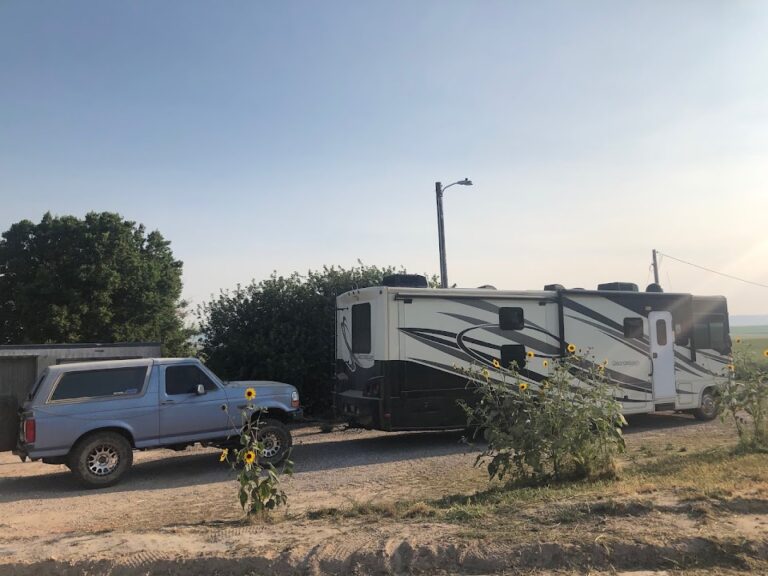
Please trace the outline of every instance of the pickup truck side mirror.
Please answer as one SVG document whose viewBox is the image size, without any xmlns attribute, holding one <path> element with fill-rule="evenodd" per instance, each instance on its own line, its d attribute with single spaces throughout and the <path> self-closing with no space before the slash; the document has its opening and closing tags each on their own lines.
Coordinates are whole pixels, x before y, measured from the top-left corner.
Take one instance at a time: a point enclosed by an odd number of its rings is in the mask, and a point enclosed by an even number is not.
<svg viewBox="0 0 768 576">
<path fill-rule="evenodd" d="M 197 395 L 204 395 L 207 393 L 203 384 L 198 384 L 195 391 Z"/>
</svg>

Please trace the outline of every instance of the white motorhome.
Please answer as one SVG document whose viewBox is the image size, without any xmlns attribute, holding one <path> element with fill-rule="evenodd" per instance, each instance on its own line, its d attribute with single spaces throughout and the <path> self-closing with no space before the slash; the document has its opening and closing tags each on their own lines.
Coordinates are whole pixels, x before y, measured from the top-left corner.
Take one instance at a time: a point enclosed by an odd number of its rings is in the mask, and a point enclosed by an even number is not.
<svg viewBox="0 0 768 576">
<path fill-rule="evenodd" d="M 565 289 L 555 284 L 542 291 L 505 291 L 490 289 L 437 289 L 402 286 L 375 286 L 347 292 L 337 298 L 335 405 L 338 412 L 361 426 L 385 430 L 437 429 L 463 427 L 467 419 L 456 400 L 473 401 L 473 391 L 461 369 L 493 366 L 494 359 L 506 367 L 516 361 L 522 376 L 534 387 L 552 371 L 551 359 L 564 357 L 572 344 L 596 364 L 603 364 L 606 376 L 614 383 L 625 414 L 688 410 L 703 420 L 716 416 L 716 386 L 729 377 L 730 345 L 727 305 L 725 297 L 638 291 L 635 285 L 614 283 L 597 290 Z"/>
</svg>

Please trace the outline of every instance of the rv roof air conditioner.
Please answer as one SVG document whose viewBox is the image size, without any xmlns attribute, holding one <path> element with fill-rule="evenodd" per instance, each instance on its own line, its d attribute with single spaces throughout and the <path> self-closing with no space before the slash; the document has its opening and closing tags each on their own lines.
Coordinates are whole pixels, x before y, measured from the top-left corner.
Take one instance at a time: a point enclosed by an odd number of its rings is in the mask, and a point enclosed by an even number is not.
<svg viewBox="0 0 768 576">
<path fill-rule="evenodd" d="M 620 291 L 639 292 L 639 289 L 636 283 L 622 282 L 613 282 L 600 284 L 597 286 L 598 291 Z"/>
<path fill-rule="evenodd" d="M 494 286 L 489 284 L 485 284 L 480 286 L 479 285 L 478 289 L 496 290 L 498 289 Z"/>
<path fill-rule="evenodd" d="M 663 293 L 663 289 L 659 284 L 655 283 L 652 283 L 647 286 L 646 291 L 648 293 Z"/>
<path fill-rule="evenodd" d="M 390 287 L 428 288 L 428 285 L 426 277 L 422 275 L 410 274 L 394 274 L 386 276 L 382 279 L 382 285 Z"/>
<path fill-rule="evenodd" d="M 547 291 L 554 291 L 565 290 L 564 286 L 560 284 L 548 284 L 544 286 L 544 290 Z"/>
</svg>

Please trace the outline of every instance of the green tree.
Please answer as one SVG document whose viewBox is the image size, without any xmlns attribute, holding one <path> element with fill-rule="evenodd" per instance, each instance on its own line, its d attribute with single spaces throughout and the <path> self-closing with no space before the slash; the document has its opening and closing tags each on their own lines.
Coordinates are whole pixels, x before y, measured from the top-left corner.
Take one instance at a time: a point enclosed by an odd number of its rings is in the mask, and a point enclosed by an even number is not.
<svg viewBox="0 0 768 576">
<path fill-rule="evenodd" d="M 11 344 L 148 341 L 161 341 L 166 354 L 188 354 L 188 331 L 184 327 L 184 303 L 180 298 L 182 286 L 182 262 L 174 259 L 169 242 L 157 231 L 146 233 L 144 226 L 125 220 L 117 213 L 88 213 L 84 219 L 69 216 L 55 217 L 47 212 L 38 225 L 26 219 L 14 224 L 0 238 L 0 343 Z"/>
<path fill-rule="evenodd" d="M 310 412 L 318 413 L 330 407 L 332 382 L 335 363 L 335 296 L 352 289 L 380 285 L 384 276 L 396 272 L 394 267 L 367 266 L 360 264 L 350 269 L 332 266 L 303 275 L 296 273 L 286 277 L 273 274 L 269 279 L 230 291 L 224 291 L 216 298 L 198 308 L 201 334 L 201 354 L 214 372 L 227 379 L 271 379 L 296 385 L 302 395 L 302 402 Z"/>
</svg>

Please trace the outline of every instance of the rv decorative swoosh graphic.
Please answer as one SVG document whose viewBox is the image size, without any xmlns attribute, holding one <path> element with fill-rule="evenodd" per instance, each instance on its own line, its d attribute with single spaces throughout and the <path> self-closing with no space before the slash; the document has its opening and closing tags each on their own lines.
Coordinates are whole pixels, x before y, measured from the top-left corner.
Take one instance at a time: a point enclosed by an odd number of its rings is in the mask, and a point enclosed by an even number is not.
<svg viewBox="0 0 768 576">
<path fill-rule="evenodd" d="M 355 372 L 358 366 L 362 367 L 352 349 L 350 341 L 350 330 L 348 325 L 346 316 L 343 316 L 341 323 L 341 332 L 345 347 L 349 355 L 349 360 L 343 360 L 351 372 Z"/>
</svg>

